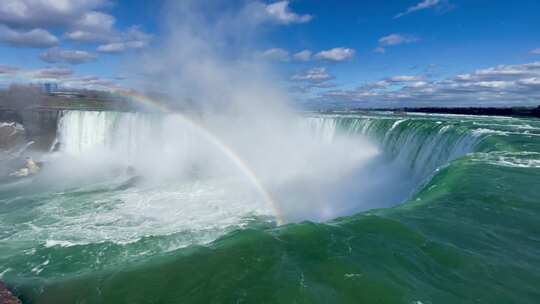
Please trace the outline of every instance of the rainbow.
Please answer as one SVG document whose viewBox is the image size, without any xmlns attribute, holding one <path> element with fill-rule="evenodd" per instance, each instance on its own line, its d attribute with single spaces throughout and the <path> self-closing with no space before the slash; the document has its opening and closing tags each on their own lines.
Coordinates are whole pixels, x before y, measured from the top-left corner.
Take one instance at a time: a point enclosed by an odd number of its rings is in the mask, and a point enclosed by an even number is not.
<svg viewBox="0 0 540 304">
<path fill-rule="evenodd" d="M 210 143 L 231 160 L 236 167 L 240 169 L 242 173 L 246 176 L 268 204 L 274 212 L 278 225 L 284 224 L 285 220 L 278 206 L 274 201 L 268 190 L 264 186 L 254 172 L 245 161 L 241 159 L 233 149 L 221 141 L 218 137 L 202 126 L 184 115 L 172 110 L 165 105 L 144 95 L 130 91 L 115 90 L 112 93 L 121 97 L 127 98 L 132 101 L 151 109 L 156 110 L 162 113 L 174 113 L 180 121 L 199 133 L 203 139 Z"/>
</svg>

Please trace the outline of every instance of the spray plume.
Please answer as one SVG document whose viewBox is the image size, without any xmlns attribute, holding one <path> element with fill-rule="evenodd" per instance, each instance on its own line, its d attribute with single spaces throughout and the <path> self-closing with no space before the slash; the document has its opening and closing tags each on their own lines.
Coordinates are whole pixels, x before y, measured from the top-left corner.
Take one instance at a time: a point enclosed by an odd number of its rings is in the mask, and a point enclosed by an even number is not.
<svg viewBox="0 0 540 304">
<path fill-rule="evenodd" d="M 257 1 L 214 1 L 210 3 L 201 1 L 171 1 L 164 4 L 161 35 L 153 47 L 133 60 L 137 63 L 126 67 L 134 75 L 143 75 L 139 82 L 148 91 L 160 92 L 169 97 L 167 101 L 190 110 L 180 114 L 118 113 L 75 112 L 64 113 L 59 126 L 59 140 L 63 154 L 62 165 L 52 166 L 43 174 L 45 183 L 59 180 L 55 177 L 70 176 L 70 187 L 106 179 L 122 168 L 133 167 L 144 182 L 135 183 L 155 190 L 164 185 L 192 185 L 196 190 L 201 185 L 215 185 L 216 193 L 223 193 L 221 207 L 225 210 L 245 209 L 242 214 L 266 214 L 270 209 L 280 223 L 307 220 L 323 221 L 373 207 L 365 201 L 372 185 L 368 180 L 370 162 L 379 152 L 375 146 L 362 138 L 335 135 L 329 141 L 322 138 L 305 119 L 295 112 L 287 93 L 280 86 L 280 78 L 270 65 L 255 54 L 265 36 L 270 21 L 265 4 Z M 182 208 L 188 208 L 184 191 L 175 204 L 184 204 Z M 263 199 L 251 197 L 253 190 L 262 189 Z M 156 208 L 151 200 L 143 199 L 148 209 Z M 265 205 L 265 197 L 271 197 L 272 209 Z M 193 211 L 202 202 L 196 201 L 189 208 Z M 138 194 L 143 198 L 144 190 Z"/>
<path fill-rule="evenodd" d="M 269 19 L 263 3 L 255 1 L 243 1 L 232 4 L 228 1 L 214 1 L 210 3 L 199 1 L 171 1 L 165 4 L 163 12 L 163 35 L 157 46 L 137 60 L 137 73 L 145 76 L 144 80 L 149 90 L 164 92 L 176 102 L 189 104 L 200 116 L 201 123 L 235 151 L 248 165 L 270 191 L 286 220 L 325 220 L 355 210 L 350 201 L 336 202 L 337 191 L 348 191 L 346 185 L 352 184 L 344 179 L 364 165 L 365 161 L 377 153 L 376 149 L 367 142 L 358 139 L 338 138 L 328 144 L 313 136 L 294 112 L 287 94 L 279 86 L 279 77 L 266 62 L 254 55 L 264 35 Z M 200 164 L 216 163 L 204 157 L 204 153 L 197 151 Z M 169 129 L 170 134 L 165 136 L 172 141 L 176 130 Z M 177 159 L 170 161 L 181 167 L 182 162 Z M 221 170 L 220 175 L 229 175 Z M 220 166 L 212 166 L 212 170 Z"/>
</svg>

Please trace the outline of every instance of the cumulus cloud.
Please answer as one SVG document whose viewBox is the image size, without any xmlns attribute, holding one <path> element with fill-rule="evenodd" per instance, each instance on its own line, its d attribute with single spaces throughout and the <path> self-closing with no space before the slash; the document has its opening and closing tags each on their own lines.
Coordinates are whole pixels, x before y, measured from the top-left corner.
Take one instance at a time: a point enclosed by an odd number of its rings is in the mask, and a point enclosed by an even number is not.
<svg viewBox="0 0 540 304">
<path fill-rule="evenodd" d="M 127 50 L 127 45 L 124 43 L 111 43 L 107 44 L 101 45 L 97 47 L 97 51 L 103 53 L 111 53 L 109 54 L 117 53 L 121 53 Z"/>
<path fill-rule="evenodd" d="M 417 42 L 420 40 L 418 38 L 412 35 L 404 34 L 398 34 L 394 33 L 380 38 L 378 41 L 379 46 L 373 51 L 380 53 L 385 53 L 386 49 L 386 47 L 399 45 L 402 44 L 407 44 Z"/>
<path fill-rule="evenodd" d="M 310 93 L 314 88 L 321 89 L 327 89 L 334 88 L 336 85 L 330 81 L 335 78 L 331 75 L 330 75 L 325 67 L 318 67 L 309 69 L 291 76 L 290 80 L 297 83 L 289 89 L 293 93 Z"/>
<path fill-rule="evenodd" d="M 340 62 L 344 61 L 349 60 L 355 55 L 355 50 L 354 50 L 350 48 L 338 47 L 339 48 L 335 48 L 328 50 L 322 51 L 314 55 L 315 59 L 333 62 Z"/>
<path fill-rule="evenodd" d="M 14 83 L 14 79 L 24 79 L 26 84 L 49 82 L 55 82 L 63 88 L 70 89 L 86 89 L 107 91 L 126 90 L 127 88 L 123 87 L 118 83 L 118 79 L 108 79 L 90 75 L 84 76 L 76 75 L 71 69 L 54 67 L 41 69 L 21 69 L 9 66 L 0 66 L 0 85 L 8 86 Z"/>
<path fill-rule="evenodd" d="M 103 53 L 116 54 L 124 52 L 128 50 L 136 49 L 140 49 L 146 47 L 149 43 L 152 37 L 149 35 L 143 32 L 137 27 L 132 27 L 124 33 L 118 36 L 112 38 L 108 43 L 97 46 L 97 51 Z"/>
<path fill-rule="evenodd" d="M 80 89 L 103 90 L 107 91 L 122 90 L 126 90 L 126 88 L 123 88 L 114 81 L 110 79 L 107 79 L 94 76 L 75 76 L 62 80 L 61 85 L 63 87 L 73 89 Z"/>
<path fill-rule="evenodd" d="M 95 61 L 97 58 L 97 56 L 88 52 L 84 51 L 76 50 L 63 50 L 59 48 L 53 48 L 41 53 L 40 58 L 44 61 L 50 63 L 59 63 L 76 64 L 80 64 Z"/>
<path fill-rule="evenodd" d="M 146 47 L 149 43 L 152 37 L 152 36 L 144 32 L 138 26 L 133 26 L 123 33 L 112 29 L 103 31 L 90 30 L 92 31 L 82 30 L 77 30 L 67 33 L 66 36 L 68 39 L 80 42 L 95 43 L 101 43 L 97 49 L 99 52 L 108 53 L 120 53 L 132 49 L 138 49 Z"/>
<path fill-rule="evenodd" d="M 114 26 L 116 21 L 113 16 L 101 12 L 91 11 L 85 13 L 76 21 L 70 25 L 70 30 L 65 35 L 66 38 L 73 41 L 90 43 L 106 43 L 111 41 L 121 34 L 114 30 Z"/>
<path fill-rule="evenodd" d="M 290 61 L 291 59 L 298 62 L 306 62 L 314 60 L 326 61 L 335 63 L 349 60 L 355 56 L 355 50 L 348 48 L 339 47 L 335 48 L 321 51 L 315 54 L 310 50 L 306 49 L 292 54 L 288 51 L 284 49 L 280 48 L 272 48 L 265 51 L 257 54 L 258 57 L 263 59 L 270 60 L 286 62 Z"/>
<path fill-rule="evenodd" d="M 274 3 L 266 5 L 265 10 L 269 17 L 273 20 L 278 23 L 284 24 L 301 23 L 306 23 L 312 20 L 313 16 L 307 14 L 303 15 L 300 15 L 291 11 L 289 7 L 289 1 L 279 1 Z"/>
<path fill-rule="evenodd" d="M 471 73 L 458 75 L 437 81 L 429 80 L 416 76 L 403 76 L 389 77 L 379 81 L 362 85 L 353 90 L 342 90 L 336 89 L 324 92 L 318 98 L 330 102 L 352 103 L 371 107 L 428 106 L 440 105 L 445 106 L 459 106 L 482 105 L 487 106 L 536 105 L 540 102 L 540 62 L 517 65 L 504 65 L 478 70 Z"/>
<path fill-rule="evenodd" d="M 80 29 L 84 29 L 93 31 L 104 32 L 109 32 L 113 30 L 114 25 L 116 21 L 114 17 L 110 15 L 100 12 L 95 11 L 91 11 L 84 14 L 81 19 L 80 19 L 75 22 L 75 26 Z"/>
<path fill-rule="evenodd" d="M 445 0 L 423 0 L 417 4 L 408 8 L 407 10 L 398 14 L 393 17 L 395 18 L 399 18 L 412 13 L 422 10 L 433 8 L 439 8 L 443 6 L 448 5 L 448 2 Z"/>
<path fill-rule="evenodd" d="M 59 80 L 64 79 L 69 76 L 73 75 L 73 71 L 71 69 L 63 68 L 46 68 L 44 69 L 32 70 L 25 73 L 30 75 L 32 77 L 31 78 L 43 80 L 43 79 L 52 80 Z"/>
<path fill-rule="evenodd" d="M 58 44 L 58 39 L 44 29 L 60 29 L 65 30 L 64 38 L 77 42 L 88 43 L 98 43 L 104 45 L 100 49 L 106 52 L 110 50 L 117 52 L 144 47 L 148 44 L 150 36 L 137 27 L 132 27 L 125 31 L 120 31 L 115 28 L 116 19 L 111 15 L 100 10 L 106 8 L 111 5 L 111 1 L 107 0 L 2 0 L 0 7 L 0 24 L 4 24 L 3 29 L 0 29 L 0 34 L 6 37 L 2 41 L 15 46 L 48 47 Z"/>
<path fill-rule="evenodd" d="M 94 32 L 82 30 L 76 30 L 65 33 L 65 37 L 67 39 L 78 42 L 91 43 L 106 43 L 112 40 L 112 36 L 111 33 L 106 33 Z"/>
<path fill-rule="evenodd" d="M 540 48 L 536 48 L 538 49 L 534 49 L 530 51 L 530 54 L 535 55 L 540 55 Z"/>
<path fill-rule="evenodd" d="M 18 47 L 42 48 L 46 48 L 54 46 L 59 43 L 59 39 L 47 31 L 39 28 L 30 30 L 15 30 L 10 28 L 6 26 L 0 25 L 0 42 L 11 46 Z"/>
<path fill-rule="evenodd" d="M 390 34 L 390 35 L 382 37 L 379 40 L 379 44 L 382 46 L 392 46 L 406 43 L 410 43 L 418 41 L 418 39 L 413 36 L 408 35 L 396 34 Z"/>
<path fill-rule="evenodd" d="M 326 68 L 322 67 L 317 67 L 319 68 L 314 68 L 306 70 L 302 73 L 296 74 L 291 77 L 291 80 L 296 81 L 303 81 L 308 82 L 314 84 L 318 84 L 329 81 L 330 80 L 334 78 L 327 72 Z"/>
<path fill-rule="evenodd" d="M 468 82 L 491 81 L 496 81 L 501 80 L 508 81 L 525 78 L 536 77 L 540 76 L 540 62 L 536 62 L 527 64 L 519 65 L 501 65 L 484 69 L 481 69 L 469 74 L 462 74 L 455 76 L 452 80 L 456 82 Z"/>
<path fill-rule="evenodd" d="M 375 82 L 369 83 L 363 85 L 358 88 L 359 90 L 368 91 L 387 89 L 389 89 L 393 86 L 400 86 L 407 85 L 411 86 L 417 85 L 424 82 L 424 77 L 420 76 L 399 75 L 401 76 L 394 76 L 385 78 L 381 80 Z"/>
<path fill-rule="evenodd" d="M 81 20 L 82 16 L 93 10 L 104 6 L 108 4 L 109 0 L 29 0 L 2 0 L 2 5 L 0 5 L 0 22 L 8 25 L 31 28 L 39 27 L 60 26 L 69 26 Z"/>
<path fill-rule="evenodd" d="M 290 56 L 288 51 L 280 48 L 271 48 L 259 54 L 259 57 L 266 60 L 279 61 L 285 62 L 290 60 Z"/>
<path fill-rule="evenodd" d="M 117 42 L 101 45 L 97 47 L 97 51 L 103 53 L 115 54 L 124 52 L 130 49 L 138 49 L 142 48 L 146 46 L 146 43 L 142 41 L 127 41 L 123 42 Z"/>
<path fill-rule="evenodd" d="M 421 81 L 423 78 L 419 76 L 409 76 L 405 75 L 403 76 L 395 76 L 386 78 L 385 81 L 391 83 L 399 83 L 414 82 Z"/>
<path fill-rule="evenodd" d="M 294 60 L 299 61 L 303 61 L 305 62 L 311 60 L 312 54 L 313 53 L 309 50 L 303 50 L 298 52 L 293 55 Z"/>
</svg>

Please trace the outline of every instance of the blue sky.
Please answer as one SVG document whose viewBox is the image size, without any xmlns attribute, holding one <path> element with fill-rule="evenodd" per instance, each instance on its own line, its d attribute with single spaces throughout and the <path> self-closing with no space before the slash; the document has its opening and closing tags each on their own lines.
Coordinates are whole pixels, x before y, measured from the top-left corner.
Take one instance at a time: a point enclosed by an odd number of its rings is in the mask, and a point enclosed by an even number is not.
<svg viewBox="0 0 540 304">
<path fill-rule="evenodd" d="M 228 1 L 233 10 L 254 3 L 260 6 L 268 21 L 257 34 L 254 55 L 270 63 L 282 77 L 284 86 L 302 103 L 318 106 L 344 104 L 350 106 L 460 104 L 507 105 L 540 103 L 540 1 L 456 0 L 333 1 L 314 0 L 279 1 Z M 163 1 L 53 0 L 3 0 L 0 6 L 0 79 L 1 83 L 57 81 L 67 86 L 114 89 L 125 85 L 123 65 L 148 49 L 158 46 L 163 33 Z"/>
<path fill-rule="evenodd" d="M 315 15 L 313 21 L 304 25 L 279 29 L 271 41 L 285 48 L 298 49 L 326 49 L 338 46 L 350 47 L 357 51 L 356 59 L 340 69 L 347 78 L 343 81 L 353 81 L 358 78 L 369 80 L 375 78 L 404 73 L 415 67 L 426 67 L 432 64 L 438 65 L 440 74 L 447 75 L 469 72 L 475 69 L 501 64 L 513 64 L 529 62 L 535 58 L 528 53 L 540 45 L 540 1 L 518 1 L 520 4 L 508 5 L 508 1 L 479 0 L 449 1 L 448 7 L 421 10 L 399 18 L 392 18 L 397 14 L 418 3 L 418 0 L 411 1 L 347 1 L 346 5 L 337 5 L 332 1 L 306 1 L 295 3 L 299 10 Z M 417 42 L 388 47 L 385 54 L 374 53 L 379 38 L 395 33 L 417 37 Z"/>
</svg>

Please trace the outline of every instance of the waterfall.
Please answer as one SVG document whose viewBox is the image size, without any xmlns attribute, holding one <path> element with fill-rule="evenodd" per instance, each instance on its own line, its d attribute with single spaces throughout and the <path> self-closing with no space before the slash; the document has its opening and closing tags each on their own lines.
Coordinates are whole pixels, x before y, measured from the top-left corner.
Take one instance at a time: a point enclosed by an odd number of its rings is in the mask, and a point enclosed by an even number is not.
<svg viewBox="0 0 540 304">
<path fill-rule="evenodd" d="M 254 176 L 272 193 L 282 212 L 291 221 L 308 219 L 323 220 L 372 208 L 378 208 L 403 202 L 417 191 L 442 166 L 475 150 L 476 145 L 482 138 L 479 133 L 455 120 L 447 119 L 442 121 L 419 117 L 340 115 L 319 115 L 299 118 L 299 130 L 293 122 L 284 132 L 289 132 L 288 136 L 271 138 L 267 141 L 257 142 L 242 133 L 243 125 L 228 128 L 228 124 L 217 123 L 207 116 L 202 122 L 234 151 L 233 160 L 210 140 L 206 139 L 195 129 L 174 114 L 161 114 L 85 111 L 64 111 L 58 125 L 58 138 L 61 152 L 75 156 L 76 161 L 91 167 L 102 166 L 105 172 L 116 165 L 132 167 L 147 180 L 170 181 L 220 180 L 233 183 L 242 188 L 250 189 Z M 238 158 L 250 171 L 248 176 L 237 166 Z"/>
<path fill-rule="evenodd" d="M 453 160 L 473 151 L 475 146 L 481 137 L 467 128 L 451 122 L 443 122 L 427 119 L 394 117 L 390 118 L 351 116 L 346 115 L 340 116 L 321 115 L 301 119 L 301 125 L 322 141 L 326 143 L 332 143 L 338 134 L 352 136 L 363 135 L 378 145 L 389 159 L 407 167 L 416 178 L 424 179 L 431 175 L 435 170 Z M 95 111 L 64 111 L 59 121 L 58 130 L 58 139 L 61 151 L 73 155 L 79 155 L 99 150 L 113 151 L 128 159 L 132 159 L 146 149 L 150 141 L 165 150 L 171 139 L 164 135 L 163 128 L 175 128 L 175 141 L 180 141 L 182 146 L 194 145 L 196 141 L 192 134 L 176 126 L 166 126 L 168 116 L 137 113 Z"/>
<path fill-rule="evenodd" d="M 234 167 L 234 163 L 218 148 L 214 142 L 201 135 L 201 131 L 187 122 L 178 114 L 164 114 L 96 111 L 64 111 L 58 123 L 58 129 L 57 138 L 60 152 L 80 160 L 97 162 L 99 166 L 106 162 L 115 165 L 136 167 L 139 171 L 143 170 L 148 174 L 155 174 L 171 176 L 186 174 L 195 171 L 200 172 L 204 168 L 211 167 L 216 169 L 212 173 Z M 234 168 L 234 174 L 238 173 L 240 169 Z"/>
<path fill-rule="evenodd" d="M 97 150 L 102 150 L 113 151 L 121 154 L 128 158 L 134 157 L 144 145 L 145 141 L 156 140 L 161 136 L 160 132 L 161 126 L 160 120 L 148 114 L 98 111 L 64 111 L 59 121 L 58 130 L 58 136 L 60 144 L 60 150 L 68 154 L 75 155 L 79 155 Z"/>
<path fill-rule="evenodd" d="M 375 117 L 339 116 L 322 115 L 307 118 L 303 123 L 323 140 L 330 141 L 339 134 L 354 135 L 356 134 L 366 136 L 373 142 L 381 147 L 381 149 L 390 160 L 407 167 L 415 178 L 419 180 L 425 180 L 438 168 L 453 160 L 472 152 L 481 138 L 468 128 L 459 126 L 459 124 L 448 122 L 444 123 L 435 120 L 414 118 L 391 118 Z"/>
</svg>

